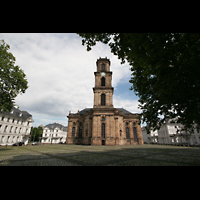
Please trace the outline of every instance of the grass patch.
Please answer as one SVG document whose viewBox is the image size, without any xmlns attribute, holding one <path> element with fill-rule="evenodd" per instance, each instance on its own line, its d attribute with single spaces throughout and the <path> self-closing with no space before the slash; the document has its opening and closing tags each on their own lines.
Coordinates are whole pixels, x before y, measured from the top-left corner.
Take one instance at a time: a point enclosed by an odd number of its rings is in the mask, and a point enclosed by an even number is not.
<svg viewBox="0 0 200 200">
<path fill-rule="evenodd" d="M 96 146 L 74 145 L 66 145 L 58 144 L 56 145 L 48 145 L 30 146 L 8 147 L 0 147 L 0 165 L 2 166 L 6 165 L 23 166 L 54 166 L 58 165 L 65 166 L 177 166 L 194 165 L 200 166 L 200 148 L 192 147 L 181 147 L 162 145 L 138 145 L 116 146 Z"/>
</svg>

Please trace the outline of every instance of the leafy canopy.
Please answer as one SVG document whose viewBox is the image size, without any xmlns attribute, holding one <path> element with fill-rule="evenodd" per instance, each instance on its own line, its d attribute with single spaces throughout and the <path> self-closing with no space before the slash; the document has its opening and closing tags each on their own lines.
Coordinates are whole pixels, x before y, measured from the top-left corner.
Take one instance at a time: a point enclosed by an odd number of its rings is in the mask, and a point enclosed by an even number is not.
<svg viewBox="0 0 200 200">
<path fill-rule="evenodd" d="M 14 100 L 16 96 L 20 93 L 25 93 L 25 91 L 28 87 L 28 83 L 26 79 L 26 76 L 22 69 L 17 65 L 15 67 L 15 58 L 12 53 L 8 52 L 10 48 L 9 44 L 5 44 L 4 40 L 0 40 L 0 111 L 10 111 L 12 108 L 14 104 Z"/>
<path fill-rule="evenodd" d="M 139 107 L 142 111 L 141 116 L 141 120 L 147 123 L 148 127 L 153 127 L 154 129 L 159 129 L 166 119 L 172 118 L 176 118 L 178 123 L 184 124 L 186 129 L 191 127 L 195 124 L 200 125 L 200 33 L 77 33 L 83 38 L 82 45 L 87 45 L 87 51 L 91 50 L 91 47 L 95 45 L 97 41 L 103 42 L 105 44 L 109 44 L 111 51 L 114 55 L 118 55 L 118 58 L 121 59 L 121 64 L 127 61 L 131 67 L 132 76 L 129 82 L 133 84 L 131 88 L 139 98 Z"/>
<path fill-rule="evenodd" d="M 39 126 L 40 127 L 31 127 L 31 141 L 39 141 L 40 140 L 40 136 L 41 138 L 43 133 L 43 128 Z"/>
</svg>

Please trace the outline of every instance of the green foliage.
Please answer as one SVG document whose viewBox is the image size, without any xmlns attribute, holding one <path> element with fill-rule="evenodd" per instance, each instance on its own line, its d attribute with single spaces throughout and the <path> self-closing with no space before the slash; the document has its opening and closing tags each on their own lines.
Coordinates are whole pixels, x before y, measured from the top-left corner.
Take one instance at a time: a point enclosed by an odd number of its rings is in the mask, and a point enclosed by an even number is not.
<svg viewBox="0 0 200 200">
<path fill-rule="evenodd" d="M 16 96 L 20 93 L 25 93 L 25 91 L 28 87 L 28 83 L 25 77 L 26 77 L 25 73 L 23 71 L 19 66 L 15 66 L 15 57 L 9 52 L 8 51 L 11 47 L 7 44 L 5 44 L 4 40 L 0 40 L 0 110 L 9 111 L 11 110 L 14 104 L 14 100 Z"/>
<path fill-rule="evenodd" d="M 91 50 L 91 47 L 95 45 L 98 40 L 109 45 L 113 54 L 118 56 L 122 64 L 126 60 L 131 67 L 132 75 L 131 79 L 129 82 L 133 84 L 131 88 L 139 98 L 139 107 L 142 111 L 141 116 L 142 121 L 147 123 L 148 127 L 153 127 L 154 129 L 159 129 L 166 119 L 176 117 L 180 123 L 184 124 L 186 128 L 190 128 L 195 124 L 200 124 L 200 80 L 199 76 L 200 72 L 200 33 L 77 33 L 83 38 L 82 43 L 87 45 L 87 50 Z M 110 39 L 112 35 L 113 40 Z"/>
<path fill-rule="evenodd" d="M 35 128 L 31 127 L 31 141 L 35 140 L 33 141 L 39 141 L 39 137 L 42 137 L 43 132 L 43 128 L 41 127 L 33 127 Z"/>
</svg>

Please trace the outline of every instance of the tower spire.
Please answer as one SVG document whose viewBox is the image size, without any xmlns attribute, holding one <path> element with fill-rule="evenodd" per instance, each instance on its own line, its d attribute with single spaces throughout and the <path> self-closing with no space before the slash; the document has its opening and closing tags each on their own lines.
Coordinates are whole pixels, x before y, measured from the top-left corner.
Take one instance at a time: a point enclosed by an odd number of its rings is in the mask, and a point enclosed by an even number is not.
<svg viewBox="0 0 200 200">
<path fill-rule="evenodd" d="M 100 107 L 101 108 L 113 108 L 113 92 L 114 88 L 112 86 L 112 71 L 110 71 L 110 60 L 106 58 L 101 58 L 97 59 L 96 66 L 97 64 L 97 70 L 98 71 L 94 72 L 95 78 L 95 87 L 93 88 L 94 96 L 94 106 L 92 107 L 96 108 Z"/>
</svg>

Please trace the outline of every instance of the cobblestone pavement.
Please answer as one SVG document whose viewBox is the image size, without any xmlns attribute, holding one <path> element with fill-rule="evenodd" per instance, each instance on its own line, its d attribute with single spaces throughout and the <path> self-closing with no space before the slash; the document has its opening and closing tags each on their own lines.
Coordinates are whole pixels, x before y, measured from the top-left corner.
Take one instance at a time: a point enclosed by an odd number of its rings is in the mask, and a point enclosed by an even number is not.
<svg viewBox="0 0 200 200">
<path fill-rule="evenodd" d="M 147 144 L 143 145 L 119 146 L 96 146 L 74 145 L 66 145 L 58 144 L 56 145 L 23 146 L 14 147 L 12 146 L 4 147 L 0 147 L 0 166 L 180 166 L 195 165 L 200 166 L 200 148 L 192 147 L 181 147 L 162 145 L 151 145 Z"/>
</svg>

